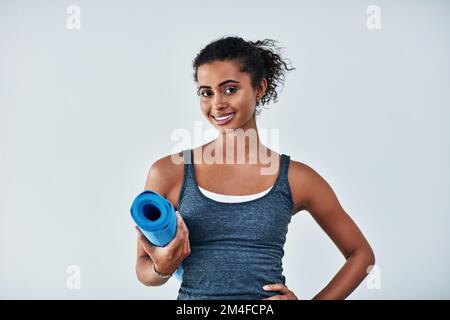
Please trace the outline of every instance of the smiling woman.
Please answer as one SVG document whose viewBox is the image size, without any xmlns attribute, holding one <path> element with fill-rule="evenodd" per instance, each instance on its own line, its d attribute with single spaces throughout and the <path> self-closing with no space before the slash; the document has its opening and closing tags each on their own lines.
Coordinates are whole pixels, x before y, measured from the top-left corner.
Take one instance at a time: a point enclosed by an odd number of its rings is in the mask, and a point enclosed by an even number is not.
<svg viewBox="0 0 450 320">
<path fill-rule="evenodd" d="M 225 37 L 212 42 L 202 49 L 193 62 L 195 80 L 198 84 L 197 90 L 203 115 L 218 130 L 218 137 L 204 145 L 181 152 L 182 164 L 173 162 L 173 154 L 157 160 L 150 169 L 145 188 L 154 190 L 167 198 L 179 212 L 181 234 L 169 247 L 154 249 L 142 236 L 138 242 L 138 259 L 137 270 L 138 278 L 147 285 L 162 285 L 168 278 L 161 279 L 158 275 L 171 275 L 182 261 L 184 272 L 178 295 L 178 300 L 195 299 L 236 299 L 240 300 L 257 299 L 298 299 L 287 287 L 283 271 L 282 261 L 288 226 L 293 215 L 302 210 L 308 210 L 323 229 L 328 234 L 348 261 L 332 280 L 315 298 L 328 299 L 340 299 L 348 296 L 366 276 L 367 267 L 374 263 L 374 255 L 368 243 L 358 228 L 342 208 L 329 184 L 315 171 L 307 165 L 290 159 L 289 155 L 279 154 L 263 145 L 260 141 L 255 118 L 261 111 L 260 106 L 277 100 L 277 90 L 284 81 L 284 71 L 290 70 L 279 54 L 273 40 L 250 42 L 238 37 Z M 266 154 L 276 171 L 267 174 L 263 172 Z M 226 156 L 226 163 L 216 161 L 219 153 Z M 257 159 L 254 163 L 248 163 L 248 159 Z M 246 137 L 253 141 L 246 145 Z M 151 272 L 156 267 L 158 273 Z M 243 150 L 236 150 L 243 145 Z"/>
<path fill-rule="evenodd" d="M 236 79 L 228 79 L 217 84 L 216 88 L 226 95 L 231 96 L 237 93 L 241 90 L 243 85 L 248 92 L 251 88 L 256 103 L 255 114 L 259 115 L 261 111 L 260 105 L 264 106 L 272 100 L 276 103 L 278 94 L 276 89 L 281 85 L 283 85 L 285 80 L 284 71 L 288 71 L 295 70 L 295 68 L 289 68 L 279 53 L 282 50 L 274 44 L 278 41 L 270 39 L 266 39 L 259 41 L 245 41 L 241 38 L 237 37 L 225 37 L 212 42 L 203 49 L 197 56 L 193 62 L 194 72 L 194 81 L 200 84 L 196 93 L 202 97 L 202 103 L 209 101 L 215 93 L 212 89 L 212 85 L 207 83 L 203 84 L 202 77 L 205 73 L 211 75 L 210 68 L 215 69 L 214 62 L 235 62 L 239 75 L 246 75 L 246 80 L 250 80 L 246 87 L 247 82 L 241 82 Z"/>
</svg>

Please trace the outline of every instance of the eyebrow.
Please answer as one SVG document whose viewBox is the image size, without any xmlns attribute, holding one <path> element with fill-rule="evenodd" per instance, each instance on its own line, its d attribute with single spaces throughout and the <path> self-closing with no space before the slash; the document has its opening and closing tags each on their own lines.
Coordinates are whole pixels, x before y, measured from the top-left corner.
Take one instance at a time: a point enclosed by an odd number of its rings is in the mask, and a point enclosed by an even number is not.
<svg viewBox="0 0 450 320">
<path fill-rule="evenodd" d="M 229 79 L 224 81 L 220 83 L 219 83 L 218 87 L 220 87 L 230 82 L 235 83 L 241 83 L 235 80 Z M 203 85 L 197 88 L 197 93 L 200 89 L 205 88 L 212 89 L 210 88 L 212 87 Z"/>
</svg>

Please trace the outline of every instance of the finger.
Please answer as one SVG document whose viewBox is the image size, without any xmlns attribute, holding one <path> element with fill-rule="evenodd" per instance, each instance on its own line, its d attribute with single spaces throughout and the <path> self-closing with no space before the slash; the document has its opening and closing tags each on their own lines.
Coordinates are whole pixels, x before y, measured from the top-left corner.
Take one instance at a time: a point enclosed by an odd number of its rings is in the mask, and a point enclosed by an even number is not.
<svg viewBox="0 0 450 320">
<path fill-rule="evenodd" d="M 176 214 L 177 218 L 177 224 L 176 237 L 177 235 L 180 239 L 183 235 L 183 233 L 184 231 L 182 218 L 179 212 L 177 210 Z"/>
<path fill-rule="evenodd" d="M 182 228 L 181 223 L 181 216 L 180 218 L 177 214 L 177 222 L 176 233 L 174 237 L 169 243 L 167 246 L 168 249 L 171 250 L 175 247 L 180 245 L 180 241 L 182 241 L 185 236 L 185 232 Z"/>
<path fill-rule="evenodd" d="M 170 241 L 169 246 L 173 241 L 175 239 L 181 238 L 180 237 L 180 228 L 181 230 L 179 217 L 180 216 L 176 215 L 176 224 L 175 233 L 173 238 L 171 242 Z"/>
<path fill-rule="evenodd" d="M 263 289 L 267 291 L 278 291 L 284 294 L 287 294 L 291 292 L 284 284 L 280 283 L 278 284 L 269 284 L 264 286 Z"/>
<path fill-rule="evenodd" d="M 142 235 L 142 231 L 140 230 L 138 226 L 136 226 L 134 227 L 137 232 L 138 236 Z"/>
<path fill-rule="evenodd" d="M 187 241 L 188 247 L 188 251 L 190 254 L 191 250 L 189 238 L 188 237 Z"/>
<path fill-rule="evenodd" d="M 178 212 L 177 211 L 179 222 L 177 226 L 177 233 L 179 233 L 180 239 L 183 239 L 188 238 L 189 234 L 189 231 L 180 213 Z"/>
<path fill-rule="evenodd" d="M 188 256 L 191 253 L 190 244 L 189 238 L 186 234 L 186 238 L 183 240 L 182 249 L 181 251 L 183 256 L 183 259 Z"/>
<path fill-rule="evenodd" d="M 150 255 L 155 251 L 156 247 L 152 245 L 142 233 L 139 235 L 139 239 L 142 245 L 144 250 Z"/>
<path fill-rule="evenodd" d="M 185 240 L 183 248 L 183 252 L 186 256 L 188 254 L 189 250 L 189 243 L 190 242 L 186 241 Z"/>
<path fill-rule="evenodd" d="M 180 229 L 184 231 L 184 232 L 188 232 L 188 229 L 186 224 L 185 224 L 184 220 L 179 212 L 177 210 L 176 214 L 177 212 L 177 217 L 179 218 L 180 222 Z"/>
<path fill-rule="evenodd" d="M 186 242 L 183 242 L 178 244 L 178 245 L 179 246 L 174 249 L 173 257 L 174 261 L 176 259 L 178 264 L 180 264 L 185 257 L 186 254 L 188 249 L 187 246 Z"/>
</svg>

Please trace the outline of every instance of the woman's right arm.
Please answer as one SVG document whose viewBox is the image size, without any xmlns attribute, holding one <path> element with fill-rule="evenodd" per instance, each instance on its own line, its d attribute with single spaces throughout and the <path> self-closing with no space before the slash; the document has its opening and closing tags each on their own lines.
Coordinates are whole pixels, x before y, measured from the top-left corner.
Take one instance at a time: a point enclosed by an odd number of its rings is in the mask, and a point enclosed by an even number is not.
<svg viewBox="0 0 450 320">
<path fill-rule="evenodd" d="M 136 227 L 138 233 L 137 244 L 137 249 L 136 272 L 138 280 L 146 286 L 161 286 L 167 282 L 169 278 L 162 278 L 157 275 L 154 270 L 155 262 L 157 271 L 163 274 L 170 274 L 174 272 L 179 264 L 190 254 L 189 234 L 188 229 L 183 220 L 179 212 L 176 212 L 177 220 L 177 231 L 175 237 L 167 246 L 162 248 L 153 246 Z M 152 190 L 157 192 L 166 198 L 174 184 L 176 180 L 176 176 L 174 176 L 174 170 L 170 168 L 170 157 L 165 157 L 155 162 L 151 167 L 148 174 L 145 186 L 145 190 Z"/>
</svg>

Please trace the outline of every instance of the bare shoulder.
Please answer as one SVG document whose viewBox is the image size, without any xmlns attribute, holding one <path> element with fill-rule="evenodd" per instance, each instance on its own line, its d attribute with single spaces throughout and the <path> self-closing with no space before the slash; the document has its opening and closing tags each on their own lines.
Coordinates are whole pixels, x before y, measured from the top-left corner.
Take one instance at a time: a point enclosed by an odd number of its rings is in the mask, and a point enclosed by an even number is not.
<svg viewBox="0 0 450 320">
<path fill-rule="evenodd" d="M 288 178 L 294 203 L 294 214 L 300 211 L 305 210 L 310 211 L 313 204 L 314 199 L 331 190 L 331 188 L 325 180 L 317 171 L 307 164 L 298 161 L 292 160 L 290 161 Z"/>
<path fill-rule="evenodd" d="M 157 192 L 166 198 L 177 208 L 178 202 L 178 195 L 183 181 L 184 169 L 183 154 L 181 152 L 165 156 L 155 161 L 149 169 L 145 185 L 145 190 L 152 190 Z"/>
</svg>

